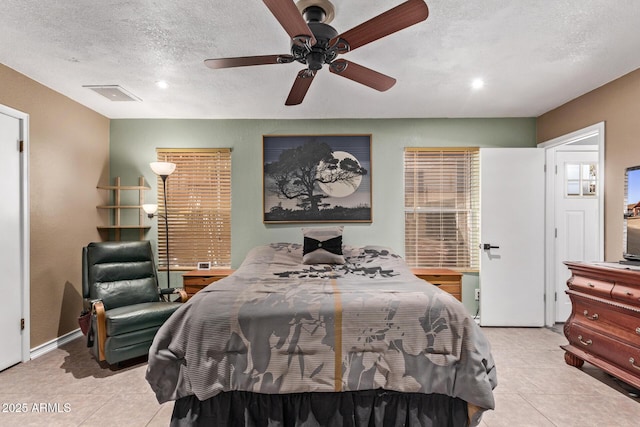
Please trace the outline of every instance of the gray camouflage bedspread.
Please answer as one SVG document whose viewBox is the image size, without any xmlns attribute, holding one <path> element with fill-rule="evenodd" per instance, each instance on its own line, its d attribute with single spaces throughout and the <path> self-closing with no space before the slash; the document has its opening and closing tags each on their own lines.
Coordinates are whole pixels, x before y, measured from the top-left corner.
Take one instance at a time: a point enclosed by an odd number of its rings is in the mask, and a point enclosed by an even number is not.
<svg viewBox="0 0 640 427">
<path fill-rule="evenodd" d="M 376 246 L 345 247 L 346 265 L 303 265 L 301 245 L 282 243 L 262 246 L 252 249 L 238 270 L 233 274 L 208 286 L 190 299 L 159 330 L 150 349 L 146 378 L 161 403 L 193 394 L 202 401 L 225 391 L 239 390 L 263 393 L 328 392 L 362 390 L 379 388 L 404 392 L 437 393 L 459 398 L 485 409 L 494 409 L 493 389 L 497 384 L 496 371 L 489 344 L 480 329 L 461 303 L 449 294 L 415 277 L 402 258 L 385 248 Z"/>
</svg>

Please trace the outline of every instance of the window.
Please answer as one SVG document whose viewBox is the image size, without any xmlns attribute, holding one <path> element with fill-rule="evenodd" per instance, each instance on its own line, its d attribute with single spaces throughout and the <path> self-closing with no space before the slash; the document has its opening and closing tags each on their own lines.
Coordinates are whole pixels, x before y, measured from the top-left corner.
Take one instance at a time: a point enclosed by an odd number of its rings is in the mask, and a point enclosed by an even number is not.
<svg viewBox="0 0 640 427">
<path fill-rule="evenodd" d="M 167 178 L 167 208 L 169 224 L 169 245 L 171 261 L 171 270 L 190 270 L 195 268 L 198 262 L 211 262 L 212 266 L 228 267 L 231 263 L 231 150 L 227 148 L 221 149 L 157 149 L 157 160 L 176 163 L 176 171 Z M 163 222 L 163 218 L 159 218 L 158 235 L 159 267 L 166 269 L 167 238 Z M 162 180 L 158 177 L 158 201 L 164 199 Z M 159 202 L 160 214 L 165 215 L 163 203 Z"/>
<path fill-rule="evenodd" d="M 449 148 L 445 149 L 425 148 L 406 148 L 404 154 L 405 222 L 405 259 L 411 267 L 434 267 L 451 268 L 468 271 L 478 269 L 479 223 L 479 150 L 475 148 Z"/>
<path fill-rule="evenodd" d="M 593 163 L 580 163 L 576 164 L 570 163 L 565 163 L 565 180 L 566 196 L 574 198 L 585 197 L 596 197 L 597 179 L 597 164 Z"/>
</svg>

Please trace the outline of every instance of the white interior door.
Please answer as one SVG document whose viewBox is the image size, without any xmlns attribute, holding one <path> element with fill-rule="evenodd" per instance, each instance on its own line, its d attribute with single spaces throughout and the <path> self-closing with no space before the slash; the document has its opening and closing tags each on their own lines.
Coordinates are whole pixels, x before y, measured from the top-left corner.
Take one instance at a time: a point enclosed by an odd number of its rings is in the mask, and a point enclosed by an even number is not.
<svg viewBox="0 0 640 427">
<path fill-rule="evenodd" d="M 480 150 L 481 186 L 480 197 L 481 205 L 480 306 L 480 325 L 485 326 L 544 326 L 544 300 L 544 220 L 545 216 L 544 205 L 545 182 L 544 163 L 544 148 L 487 148 Z M 496 246 L 483 250 L 483 245 Z"/>
<path fill-rule="evenodd" d="M 566 261 L 599 261 L 599 196 L 598 151 L 559 151 L 555 155 L 555 164 L 557 169 L 555 183 L 555 196 L 556 216 L 555 220 L 556 240 L 555 250 L 556 322 L 565 322 L 571 313 L 571 301 L 565 292 L 567 288 L 566 283 L 571 274 L 567 267 L 562 263 Z"/>
<path fill-rule="evenodd" d="M 2 254 L 0 258 L 0 317 L 0 371 L 17 363 L 22 360 L 22 334 L 20 324 L 22 316 L 21 261 L 21 210 L 20 185 L 21 181 L 19 143 L 20 137 L 20 120 L 14 117 L 0 113 L 0 182 L 4 183 L 0 187 L 0 236 L 2 236 Z"/>
</svg>

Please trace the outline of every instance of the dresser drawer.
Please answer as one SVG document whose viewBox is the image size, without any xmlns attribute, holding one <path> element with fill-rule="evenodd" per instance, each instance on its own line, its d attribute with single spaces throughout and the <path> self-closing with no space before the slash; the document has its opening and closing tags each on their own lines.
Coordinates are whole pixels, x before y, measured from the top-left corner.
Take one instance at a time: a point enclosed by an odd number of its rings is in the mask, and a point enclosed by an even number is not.
<svg viewBox="0 0 640 427">
<path fill-rule="evenodd" d="M 612 298 L 616 300 L 637 306 L 640 302 L 640 288 L 626 285 L 622 284 L 615 284 L 611 293 Z"/>
<path fill-rule="evenodd" d="M 640 376 L 640 348 L 629 345 L 614 338 L 609 337 L 592 330 L 585 328 L 578 324 L 572 324 L 570 330 L 568 339 L 571 344 L 591 354 L 597 355 L 606 360 L 631 373 L 635 376 Z"/>
<path fill-rule="evenodd" d="M 573 276 L 568 283 L 569 288 L 578 291 L 584 292 L 593 295 L 597 295 L 605 297 L 611 297 L 611 292 L 614 286 L 614 282 L 603 281 L 580 276 Z"/>
<path fill-rule="evenodd" d="M 570 295 L 575 312 L 575 318 L 571 321 L 587 328 L 596 330 L 606 335 L 619 337 L 622 340 L 636 346 L 640 347 L 640 319 L 639 314 L 623 307 L 607 303 L 602 303 L 584 298 L 574 295 Z"/>
<path fill-rule="evenodd" d="M 617 263 L 564 262 L 572 273 L 572 278 L 567 281 L 568 288 L 567 292 L 573 305 L 571 314 L 564 326 L 564 333 L 570 344 L 562 347 L 566 351 L 565 360 L 568 365 L 579 367 L 586 361 L 610 374 L 635 387 L 640 389 L 640 271 L 636 269 L 621 268 Z"/>
</svg>

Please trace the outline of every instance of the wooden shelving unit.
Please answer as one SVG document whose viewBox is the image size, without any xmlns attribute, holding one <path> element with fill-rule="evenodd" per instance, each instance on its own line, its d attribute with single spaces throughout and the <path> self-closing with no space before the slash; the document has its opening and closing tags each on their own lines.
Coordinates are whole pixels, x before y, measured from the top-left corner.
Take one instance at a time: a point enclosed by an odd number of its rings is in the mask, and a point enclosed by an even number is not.
<svg viewBox="0 0 640 427">
<path fill-rule="evenodd" d="M 113 191 L 113 205 L 100 205 L 96 207 L 99 209 L 107 209 L 113 211 L 112 220 L 112 224 L 104 226 L 96 226 L 99 231 L 114 231 L 114 240 L 119 241 L 121 238 L 121 230 L 126 229 L 130 229 L 139 230 L 139 239 L 143 241 L 145 232 L 150 228 L 150 225 L 145 225 L 144 220 L 145 214 L 142 208 L 144 201 L 144 191 L 151 189 L 145 185 L 144 177 L 139 177 L 137 186 L 121 186 L 120 177 L 114 177 L 114 185 L 97 186 L 98 189 Z M 122 224 L 121 219 L 121 209 L 138 209 L 138 224 Z M 121 191 L 138 191 L 138 205 L 121 205 Z"/>
</svg>

